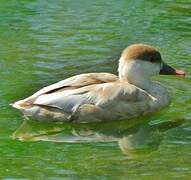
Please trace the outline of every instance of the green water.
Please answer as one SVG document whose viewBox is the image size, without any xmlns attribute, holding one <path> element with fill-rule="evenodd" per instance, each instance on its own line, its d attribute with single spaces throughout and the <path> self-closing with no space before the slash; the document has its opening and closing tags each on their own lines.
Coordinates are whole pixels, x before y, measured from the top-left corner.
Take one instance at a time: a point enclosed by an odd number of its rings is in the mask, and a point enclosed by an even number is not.
<svg viewBox="0 0 191 180">
<path fill-rule="evenodd" d="M 191 57 L 191 4 L 186 0 L 146 1 L 142 0 L 132 1 L 121 0 L 117 1 L 111 0 L 106 1 L 98 0 L 91 1 L 81 0 L 77 1 L 61 0 L 36 0 L 32 1 L 22 0 L 18 1 L 14 0 L 0 0 L 0 137 L 0 179 L 125 179 L 189 179 L 191 175 L 191 94 L 190 61 Z M 169 107 L 160 112 L 128 121 L 92 124 L 42 124 L 35 122 L 25 122 L 21 113 L 10 107 L 9 103 L 30 95 L 40 88 L 75 74 L 87 72 L 109 72 L 116 73 L 118 58 L 122 49 L 128 45 L 136 42 L 147 43 L 159 48 L 165 61 L 174 66 L 184 69 L 188 74 L 186 78 L 169 77 L 165 76 L 155 78 L 167 87 L 172 98 L 172 102 Z"/>
</svg>

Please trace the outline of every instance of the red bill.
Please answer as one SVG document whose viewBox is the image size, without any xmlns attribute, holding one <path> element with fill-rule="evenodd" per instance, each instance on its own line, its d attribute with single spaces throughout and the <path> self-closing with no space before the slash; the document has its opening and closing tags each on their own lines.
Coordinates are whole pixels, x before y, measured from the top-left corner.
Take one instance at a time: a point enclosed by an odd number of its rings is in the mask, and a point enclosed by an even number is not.
<svg viewBox="0 0 191 180">
<path fill-rule="evenodd" d="M 167 75 L 176 75 L 182 77 L 186 76 L 185 75 L 185 72 L 182 70 L 177 70 L 167 64 L 163 62 L 162 65 L 160 72 L 160 74 Z"/>
</svg>

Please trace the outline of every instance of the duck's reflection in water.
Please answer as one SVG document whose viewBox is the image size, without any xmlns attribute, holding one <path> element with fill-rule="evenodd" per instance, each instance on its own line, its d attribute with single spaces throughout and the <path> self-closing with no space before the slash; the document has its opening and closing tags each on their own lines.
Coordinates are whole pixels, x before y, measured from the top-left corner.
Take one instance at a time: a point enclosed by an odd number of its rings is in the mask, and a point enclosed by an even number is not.
<svg viewBox="0 0 191 180">
<path fill-rule="evenodd" d="M 153 120 L 157 116 L 153 117 L 145 116 L 146 117 L 128 120 L 103 123 L 83 124 L 66 123 L 62 124 L 48 123 L 43 123 L 25 120 L 19 128 L 13 133 L 12 137 L 19 140 L 24 141 L 49 141 L 71 143 L 77 143 L 114 142 L 118 143 L 119 146 L 123 153 L 129 155 L 129 156 L 148 153 L 158 148 L 160 144 L 165 132 L 171 128 L 175 128 L 179 126 L 183 123 L 184 119 L 168 120 Z"/>
</svg>

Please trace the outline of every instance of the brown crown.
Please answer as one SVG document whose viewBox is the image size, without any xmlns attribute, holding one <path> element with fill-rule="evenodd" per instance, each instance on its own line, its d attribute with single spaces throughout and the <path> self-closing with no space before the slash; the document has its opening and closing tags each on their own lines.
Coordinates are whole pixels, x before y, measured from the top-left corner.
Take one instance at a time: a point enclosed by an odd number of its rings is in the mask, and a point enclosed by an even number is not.
<svg viewBox="0 0 191 180">
<path fill-rule="evenodd" d="M 160 53 L 160 52 L 153 47 L 148 45 L 140 44 L 135 44 L 128 46 L 122 53 L 122 57 L 126 60 L 132 60 L 137 59 L 147 61 L 154 62 L 152 63 L 157 62 L 161 62 L 162 60 Z"/>
</svg>

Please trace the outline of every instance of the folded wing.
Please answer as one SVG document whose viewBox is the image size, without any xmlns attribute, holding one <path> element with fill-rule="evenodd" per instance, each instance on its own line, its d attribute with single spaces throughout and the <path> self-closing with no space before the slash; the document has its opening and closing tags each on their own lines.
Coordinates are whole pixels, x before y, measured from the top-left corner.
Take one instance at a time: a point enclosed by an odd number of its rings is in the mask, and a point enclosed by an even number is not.
<svg viewBox="0 0 191 180">
<path fill-rule="evenodd" d="M 99 84 L 109 82 L 117 81 L 118 79 L 119 78 L 115 75 L 110 73 L 85 73 L 87 74 L 82 74 L 74 76 L 51 85 L 43 88 L 31 96 L 25 99 L 18 101 L 13 104 L 13 108 L 14 107 L 18 109 L 23 109 L 28 107 L 29 106 L 33 105 L 33 102 L 40 96 L 47 94 L 53 94 L 57 92 L 65 91 L 69 90 L 76 89 L 94 84 Z M 57 98 L 57 97 L 58 96 L 54 97 Z"/>
<path fill-rule="evenodd" d="M 74 116 L 78 119 L 83 117 L 83 119 L 87 118 L 91 113 L 91 117 L 97 117 L 106 119 L 121 118 L 124 114 L 124 117 L 129 116 L 135 116 L 149 110 L 149 102 L 151 98 L 145 91 L 127 83 L 117 82 L 110 82 L 106 83 L 99 84 L 91 85 L 75 89 L 71 89 L 63 91 L 59 91 L 49 94 L 44 94 L 40 96 L 35 100 L 33 104 L 36 105 L 56 108 L 61 110 L 61 111 L 65 112 Z"/>
</svg>

